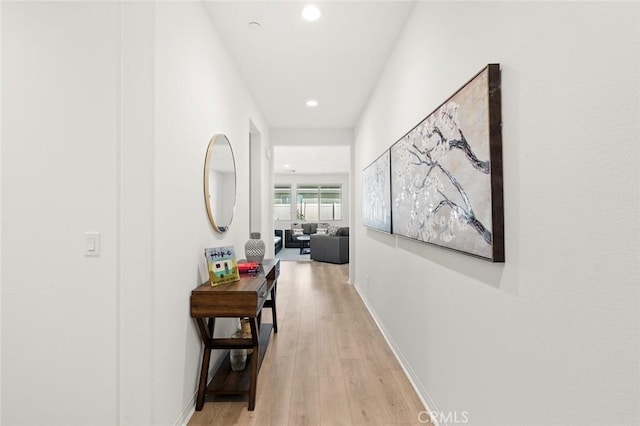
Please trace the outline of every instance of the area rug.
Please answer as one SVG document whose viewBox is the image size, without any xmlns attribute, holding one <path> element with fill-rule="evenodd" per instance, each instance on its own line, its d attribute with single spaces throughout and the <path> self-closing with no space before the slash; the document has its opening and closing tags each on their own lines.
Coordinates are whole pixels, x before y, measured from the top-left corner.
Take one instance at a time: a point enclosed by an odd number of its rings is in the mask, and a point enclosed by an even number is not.
<svg viewBox="0 0 640 426">
<path fill-rule="evenodd" d="M 300 255 L 300 250 L 297 248 L 284 248 L 277 253 L 276 257 L 282 261 L 311 261 L 309 254 Z"/>
</svg>

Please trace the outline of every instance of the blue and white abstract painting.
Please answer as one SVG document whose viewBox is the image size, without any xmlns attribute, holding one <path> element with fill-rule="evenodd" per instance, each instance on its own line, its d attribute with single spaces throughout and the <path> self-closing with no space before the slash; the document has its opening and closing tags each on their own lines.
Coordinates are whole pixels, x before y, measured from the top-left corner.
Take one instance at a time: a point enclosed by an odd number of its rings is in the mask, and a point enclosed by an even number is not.
<svg viewBox="0 0 640 426">
<path fill-rule="evenodd" d="M 388 149 L 370 165 L 363 170 L 363 224 L 367 227 L 384 232 L 391 233 L 391 200 L 390 177 L 390 153 Z"/>
</svg>

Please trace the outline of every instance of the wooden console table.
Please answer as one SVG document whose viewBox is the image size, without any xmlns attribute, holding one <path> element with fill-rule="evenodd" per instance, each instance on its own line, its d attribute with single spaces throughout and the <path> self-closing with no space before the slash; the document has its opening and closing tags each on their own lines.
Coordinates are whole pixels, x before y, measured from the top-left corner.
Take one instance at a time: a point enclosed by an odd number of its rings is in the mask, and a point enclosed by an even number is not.
<svg viewBox="0 0 640 426">
<path fill-rule="evenodd" d="M 272 327 L 277 334 L 276 292 L 280 266 L 279 259 L 264 259 L 261 272 L 255 275 L 241 275 L 241 280 L 213 287 L 207 282 L 194 289 L 191 294 L 191 316 L 196 320 L 204 347 L 197 398 L 196 410 L 202 410 L 206 394 L 223 395 L 249 395 L 248 409 L 252 411 L 255 407 L 257 380 L 258 372 L 267 348 Z M 228 355 L 224 353 L 222 363 L 209 383 L 207 383 L 211 353 L 212 349 L 253 349 L 253 353 L 247 356 L 247 367 L 242 371 L 232 371 Z M 215 319 L 221 317 L 249 318 L 252 339 L 226 338 L 214 338 Z M 263 324 L 260 319 L 263 307 L 272 308 L 273 324 Z M 270 293 L 271 299 L 266 299 Z"/>
</svg>

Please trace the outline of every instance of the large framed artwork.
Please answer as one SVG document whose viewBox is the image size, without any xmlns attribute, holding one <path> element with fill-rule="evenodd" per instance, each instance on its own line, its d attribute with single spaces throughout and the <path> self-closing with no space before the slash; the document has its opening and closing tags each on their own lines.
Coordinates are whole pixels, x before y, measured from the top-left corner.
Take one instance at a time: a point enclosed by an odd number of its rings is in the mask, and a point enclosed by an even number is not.
<svg viewBox="0 0 640 426">
<path fill-rule="evenodd" d="M 381 156 L 363 170 L 363 224 L 367 227 L 384 232 L 391 233 L 391 200 L 390 177 L 390 153 L 387 149 Z"/>
<path fill-rule="evenodd" d="M 501 98 L 500 69 L 499 64 L 489 64 L 391 147 L 392 230 L 394 234 L 448 248 L 496 262 L 504 262 L 504 223 L 502 177 Z"/>
</svg>

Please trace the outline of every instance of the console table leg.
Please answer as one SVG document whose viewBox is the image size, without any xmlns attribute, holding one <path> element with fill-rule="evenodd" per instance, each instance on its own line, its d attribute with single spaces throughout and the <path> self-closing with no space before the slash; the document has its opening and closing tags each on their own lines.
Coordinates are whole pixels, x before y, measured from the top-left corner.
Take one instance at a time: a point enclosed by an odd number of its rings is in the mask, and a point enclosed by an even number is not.
<svg viewBox="0 0 640 426">
<path fill-rule="evenodd" d="M 256 318 L 249 318 L 252 336 L 253 344 L 253 352 L 251 356 L 251 380 L 249 394 L 249 399 L 248 410 L 252 412 L 255 408 L 256 393 L 257 385 L 257 379 L 259 364 L 259 338 L 260 338 L 259 334 L 260 332 Z"/>
<path fill-rule="evenodd" d="M 203 408 L 206 391 L 207 382 L 209 366 L 211 353 L 211 349 L 205 346 L 204 349 L 201 369 L 200 378 L 197 397 L 196 410 L 199 411 Z"/>
<path fill-rule="evenodd" d="M 196 321 L 204 346 L 200 378 L 197 397 L 196 410 L 199 411 L 203 408 L 206 391 L 211 352 L 210 342 L 213 336 L 215 325 L 215 317 L 209 318 L 207 324 L 203 318 L 196 318 Z"/>
<path fill-rule="evenodd" d="M 276 291 L 277 281 L 276 281 L 271 291 L 271 307 L 273 323 L 273 327 L 274 333 L 278 332 L 277 320 L 276 307 Z"/>
</svg>

